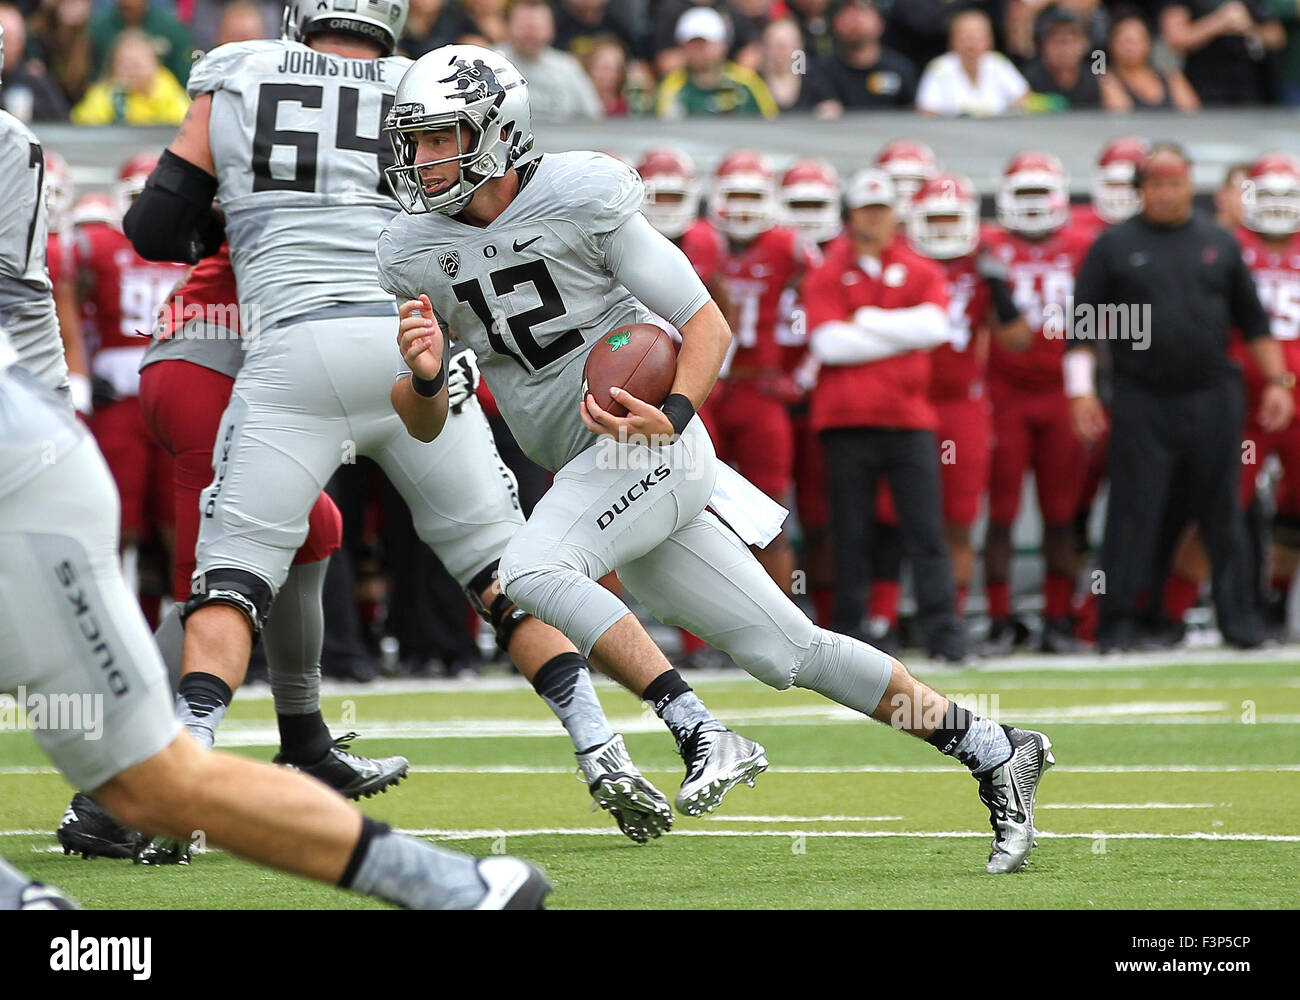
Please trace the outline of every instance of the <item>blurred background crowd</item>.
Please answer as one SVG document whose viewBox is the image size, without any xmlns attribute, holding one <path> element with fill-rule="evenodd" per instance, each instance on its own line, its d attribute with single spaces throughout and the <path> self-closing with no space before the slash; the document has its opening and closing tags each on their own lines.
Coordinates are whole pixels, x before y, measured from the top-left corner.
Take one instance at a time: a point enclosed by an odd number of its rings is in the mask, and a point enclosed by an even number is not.
<svg viewBox="0 0 1300 1000">
<path fill-rule="evenodd" d="M 542 118 L 782 114 L 802 111 L 829 118 L 849 109 L 900 108 L 946 117 L 1096 108 L 1115 112 L 1165 108 L 1191 113 L 1202 107 L 1300 103 L 1300 5 L 1294 0 L 641 0 L 412 0 L 401 51 L 412 57 L 458 40 L 496 47 L 518 65 L 530 82 L 535 115 Z M 222 43 L 278 36 L 281 4 L 272 0 L 8 0 L 0 5 L 9 54 L 4 69 L 4 107 L 22 120 L 175 125 L 188 107 L 184 88 L 194 56 Z"/>
</svg>

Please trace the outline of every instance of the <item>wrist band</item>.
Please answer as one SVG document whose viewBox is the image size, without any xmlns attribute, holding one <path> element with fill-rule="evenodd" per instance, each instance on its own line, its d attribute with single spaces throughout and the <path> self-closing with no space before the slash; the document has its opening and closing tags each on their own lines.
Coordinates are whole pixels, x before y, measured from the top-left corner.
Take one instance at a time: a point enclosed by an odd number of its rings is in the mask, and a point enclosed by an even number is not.
<svg viewBox="0 0 1300 1000">
<path fill-rule="evenodd" d="M 675 435 L 680 435 L 696 413 L 695 407 L 685 395 L 678 393 L 673 393 L 666 398 L 661 406 L 661 410 L 667 415 L 673 427 Z"/>
<path fill-rule="evenodd" d="M 412 372 L 411 379 L 414 391 L 419 395 L 426 398 L 433 398 L 442 390 L 446 381 L 446 369 L 445 364 L 433 379 L 425 379 Z"/>
<path fill-rule="evenodd" d="M 1072 348 L 1065 353 L 1063 360 L 1063 377 L 1066 396 L 1071 399 L 1096 394 L 1095 383 L 1095 372 L 1096 358 L 1092 351 L 1086 348 Z"/>
<path fill-rule="evenodd" d="M 996 313 L 1000 322 L 1004 324 L 1010 323 L 1021 317 L 1020 311 L 1015 304 L 1006 281 L 999 279 L 987 279 Z"/>
</svg>

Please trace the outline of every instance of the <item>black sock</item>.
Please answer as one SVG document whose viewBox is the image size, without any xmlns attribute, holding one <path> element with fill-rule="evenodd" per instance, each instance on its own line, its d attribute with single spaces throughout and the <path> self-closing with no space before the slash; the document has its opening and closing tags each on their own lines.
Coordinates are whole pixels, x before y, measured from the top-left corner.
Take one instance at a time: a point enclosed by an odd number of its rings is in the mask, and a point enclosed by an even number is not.
<svg viewBox="0 0 1300 1000">
<path fill-rule="evenodd" d="M 196 717 L 205 718 L 218 708 L 223 709 L 229 706 L 233 698 L 233 693 L 227 683 L 218 676 L 202 672 L 194 672 L 183 675 L 177 687 L 177 694 L 184 699 Z"/>
<path fill-rule="evenodd" d="M 951 755 L 966 734 L 974 719 L 973 714 L 949 699 L 947 712 L 933 734 L 926 738 L 926 742 L 934 746 L 942 753 Z"/>
<path fill-rule="evenodd" d="M 338 885 L 343 888 L 350 888 L 355 877 L 364 859 L 372 841 L 376 837 L 388 834 L 391 830 L 388 824 L 363 816 L 363 823 L 357 844 L 354 847 L 347 864 L 339 880 Z"/>
<path fill-rule="evenodd" d="M 641 695 L 642 700 L 650 704 L 658 716 L 662 718 L 664 709 L 679 696 L 692 690 L 676 669 L 670 668 L 652 681 Z"/>
<path fill-rule="evenodd" d="M 288 763 L 304 765 L 315 763 L 327 753 L 333 741 L 319 709 L 312 713 L 291 715 L 277 714 L 277 720 L 280 736 L 280 757 Z"/>
</svg>

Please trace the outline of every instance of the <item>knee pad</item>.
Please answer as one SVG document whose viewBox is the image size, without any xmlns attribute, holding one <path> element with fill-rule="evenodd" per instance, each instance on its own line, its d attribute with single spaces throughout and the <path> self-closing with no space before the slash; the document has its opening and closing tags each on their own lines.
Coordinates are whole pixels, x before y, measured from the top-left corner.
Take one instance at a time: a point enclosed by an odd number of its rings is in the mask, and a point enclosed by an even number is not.
<svg viewBox="0 0 1300 1000">
<path fill-rule="evenodd" d="M 499 649 L 506 652 L 514 632 L 525 619 L 532 616 L 520 608 L 502 592 L 495 597 L 490 605 L 485 604 L 480 595 L 497 578 L 499 559 L 491 564 L 474 577 L 466 589 L 467 595 L 476 612 L 492 626 Z"/>
<path fill-rule="evenodd" d="M 1272 540 L 1276 545 L 1294 549 L 1300 549 L 1300 516 L 1277 514 L 1274 519 L 1272 527 Z"/>
<path fill-rule="evenodd" d="M 211 604 L 223 604 L 237 608 L 245 615 L 254 636 L 261 634 L 274 596 L 271 586 L 258 576 L 243 570 L 228 568 L 219 568 L 204 574 L 197 574 L 195 579 L 202 582 L 202 586 L 188 598 L 181 612 L 181 619 L 184 623 L 195 610 Z"/>
</svg>

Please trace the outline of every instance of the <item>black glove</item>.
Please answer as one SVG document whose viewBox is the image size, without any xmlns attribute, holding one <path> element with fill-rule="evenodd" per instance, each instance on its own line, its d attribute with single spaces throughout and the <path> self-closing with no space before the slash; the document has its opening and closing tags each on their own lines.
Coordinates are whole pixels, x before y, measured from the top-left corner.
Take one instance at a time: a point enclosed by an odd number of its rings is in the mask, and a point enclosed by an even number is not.
<svg viewBox="0 0 1300 1000">
<path fill-rule="evenodd" d="M 97 410 L 114 402 L 119 398 L 113 383 L 107 379 L 99 376 L 94 376 L 91 384 L 92 396 L 92 407 Z"/>
</svg>

